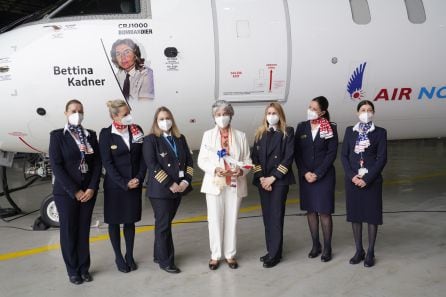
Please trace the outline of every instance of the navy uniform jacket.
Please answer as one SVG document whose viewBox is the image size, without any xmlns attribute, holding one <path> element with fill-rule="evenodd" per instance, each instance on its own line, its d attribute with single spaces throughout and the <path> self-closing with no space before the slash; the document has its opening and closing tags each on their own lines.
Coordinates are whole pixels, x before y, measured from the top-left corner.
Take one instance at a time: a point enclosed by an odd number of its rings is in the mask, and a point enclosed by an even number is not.
<svg viewBox="0 0 446 297">
<path fill-rule="evenodd" d="M 49 154 L 51 167 L 55 178 L 53 188 L 53 195 L 68 195 L 75 200 L 75 193 L 81 190 L 92 189 L 97 193 L 99 185 L 102 167 L 97 138 L 96 133 L 91 130 L 87 130 L 89 134 L 87 138 L 94 152 L 93 154 L 86 154 L 85 157 L 89 169 L 87 173 L 81 173 L 79 167 L 81 160 L 81 156 L 79 148 L 76 142 L 71 135 L 69 131 L 64 131 L 64 129 L 58 129 L 50 132 L 50 139 Z"/>
<path fill-rule="evenodd" d="M 150 134 L 144 138 L 143 149 L 144 159 L 146 163 L 148 171 L 148 177 L 147 196 L 151 198 L 174 198 L 182 196 L 186 194 L 192 190 L 193 162 L 191 154 L 188 145 L 184 136 L 182 135 L 178 138 L 172 136 L 177 147 L 178 158 L 164 136 L 157 137 L 156 135 Z M 178 185 L 182 180 L 186 180 L 189 184 L 188 188 L 182 193 L 172 193 L 169 188 L 175 181 Z M 184 177 L 179 176 L 180 171 L 183 171 Z"/>
<path fill-rule="evenodd" d="M 121 136 L 118 135 L 111 132 L 111 126 L 108 127 L 101 130 L 100 139 L 101 156 L 103 161 L 103 165 L 106 170 L 106 175 L 104 179 L 104 188 L 114 188 L 118 187 L 125 191 L 128 191 L 128 183 L 132 178 L 137 178 L 141 184 L 143 183 L 147 169 L 142 154 L 142 143 L 132 143 L 133 136 L 129 128 L 130 144 L 130 151 Z M 139 127 L 140 131 L 143 130 Z"/>
<path fill-rule="evenodd" d="M 253 172 L 254 172 L 253 185 L 260 186 L 260 177 L 266 177 L 273 176 L 277 178 L 273 185 L 289 185 L 295 183 L 295 178 L 292 169 L 292 165 L 294 158 L 294 129 L 291 127 L 286 127 L 286 137 L 282 132 L 278 131 L 274 132 L 270 139 L 269 143 L 267 143 L 267 134 L 272 132 L 265 132 L 259 140 L 254 143 L 251 156 L 254 165 Z"/>
<path fill-rule="evenodd" d="M 333 164 L 336 158 L 337 153 L 338 141 L 337 128 L 335 123 L 329 122 L 333 131 L 333 137 L 328 139 L 320 138 L 320 133 L 317 134 L 314 140 L 312 139 L 311 124 L 309 120 L 298 124 L 295 137 L 295 158 L 299 173 L 299 176 L 303 176 L 308 172 L 312 172 L 317 175 L 318 179 L 322 179 L 326 175 L 329 170 L 333 170 L 334 168 Z"/>
</svg>

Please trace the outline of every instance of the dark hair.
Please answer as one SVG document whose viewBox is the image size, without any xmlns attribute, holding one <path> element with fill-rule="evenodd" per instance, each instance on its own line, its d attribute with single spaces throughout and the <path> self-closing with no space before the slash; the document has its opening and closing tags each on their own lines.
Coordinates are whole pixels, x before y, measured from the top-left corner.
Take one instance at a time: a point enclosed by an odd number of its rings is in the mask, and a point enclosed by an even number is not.
<svg viewBox="0 0 446 297">
<path fill-rule="evenodd" d="M 323 117 L 330 121 L 330 115 L 328 109 L 329 103 L 326 97 L 322 96 L 319 96 L 311 100 L 317 102 L 321 110 L 326 112 L 321 116 Z"/>
<path fill-rule="evenodd" d="M 363 105 L 368 105 L 372 107 L 373 112 L 375 112 L 374 104 L 371 101 L 367 100 L 363 100 L 359 102 L 357 106 L 357 110 L 358 112 Z"/>
<path fill-rule="evenodd" d="M 68 111 L 69 106 L 72 104 L 78 104 L 82 106 L 83 107 L 82 103 L 78 100 L 76 99 L 72 99 L 70 100 L 66 103 L 65 110 L 66 111 Z"/>
<path fill-rule="evenodd" d="M 119 66 L 116 56 L 116 47 L 119 45 L 124 44 L 131 48 L 134 54 L 136 59 L 135 63 L 135 67 L 138 71 L 144 67 L 144 60 L 141 56 L 141 52 L 139 47 L 133 40 L 129 39 L 118 39 L 113 43 L 112 48 L 110 53 L 112 61 L 119 69 L 123 69 Z"/>
</svg>

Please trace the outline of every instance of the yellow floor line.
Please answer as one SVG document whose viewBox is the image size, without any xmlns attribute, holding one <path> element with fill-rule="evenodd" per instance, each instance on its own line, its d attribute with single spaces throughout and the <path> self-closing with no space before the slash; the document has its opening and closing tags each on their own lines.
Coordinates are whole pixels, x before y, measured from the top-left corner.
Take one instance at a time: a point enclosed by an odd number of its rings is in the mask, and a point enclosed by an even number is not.
<svg viewBox="0 0 446 297">
<path fill-rule="evenodd" d="M 5 261 L 14 259 L 38 254 L 54 250 L 60 249 L 60 244 L 52 244 L 39 247 L 12 252 L 8 253 L 0 254 L 0 261 Z M 437 177 L 446 176 L 446 170 L 441 172 L 437 172 L 425 175 L 422 175 L 404 179 L 394 180 L 386 180 L 383 185 L 391 185 L 408 184 L 423 180 Z M 207 220 L 207 216 L 203 215 L 179 220 L 173 222 L 174 225 L 179 225 Z M 260 210 L 261 208 L 260 204 L 246 207 L 240 209 L 240 213 L 247 213 Z M 110 239 L 109 238 L 108 234 L 99 235 L 90 237 L 90 242 L 92 243 L 102 241 Z M 136 233 L 142 233 L 152 231 L 154 230 L 154 226 L 142 226 L 136 228 Z M 297 204 L 299 201 L 299 199 L 288 199 L 286 204 Z M 199 186 L 202 182 L 193 182 L 193 186 Z"/>
</svg>

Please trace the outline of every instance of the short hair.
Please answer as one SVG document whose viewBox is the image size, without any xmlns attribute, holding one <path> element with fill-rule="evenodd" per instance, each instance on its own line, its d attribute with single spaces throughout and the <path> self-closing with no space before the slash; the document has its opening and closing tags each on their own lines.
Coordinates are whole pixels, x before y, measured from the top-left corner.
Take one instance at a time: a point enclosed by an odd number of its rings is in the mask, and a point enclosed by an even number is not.
<svg viewBox="0 0 446 297">
<path fill-rule="evenodd" d="M 126 101 L 119 99 L 115 99 L 117 100 L 110 100 L 106 102 L 111 118 L 114 114 L 116 116 L 119 112 L 119 108 L 124 107 L 124 106 L 128 108 Z"/>
<path fill-rule="evenodd" d="M 83 109 L 83 105 L 79 100 L 75 99 L 72 99 L 70 100 L 66 103 L 65 110 L 67 112 L 70 105 L 73 104 L 78 104 L 82 106 L 82 110 Z"/>
<path fill-rule="evenodd" d="M 231 120 L 234 115 L 234 110 L 231 104 L 228 102 L 224 100 L 217 100 L 212 106 L 212 114 L 213 118 L 215 114 L 219 109 L 223 109 L 224 111 L 228 113 L 231 118 Z"/>
<path fill-rule="evenodd" d="M 363 100 L 359 102 L 357 106 L 357 110 L 359 113 L 360 108 L 364 105 L 368 105 L 372 107 L 373 112 L 375 112 L 374 104 L 371 101 L 367 100 Z"/>
<path fill-rule="evenodd" d="M 322 117 L 326 118 L 329 122 L 330 120 L 330 115 L 328 109 L 329 103 L 326 97 L 322 96 L 319 96 L 311 100 L 317 102 L 321 110 L 321 111 L 325 111 L 325 113 Z"/>
<path fill-rule="evenodd" d="M 135 68 L 138 70 L 143 68 L 145 59 L 141 57 L 141 52 L 139 47 L 133 40 L 129 39 L 118 39 L 113 43 L 112 48 L 110 53 L 112 61 L 119 69 L 122 69 L 119 64 L 116 57 L 116 47 L 119 45 L 124 44 L 131 48 L 136 58 L 135 64 Z"/>
<path fill-rule="evenodd" d="M 177 126 L 172 113 L 167 107 L 163 106 L 161 106 L 155 112 L 150 133 L 155 135 L 159 138 L 163 133 L 163 132 L 159 127 L 157 122 L 157 118 L 159 114 L 159 113 L 163 111 L 168 113 L 172 121 L 171 134 L 177 138 L 178 138 L 182 135 L 181 134 Z"/>
</svg>

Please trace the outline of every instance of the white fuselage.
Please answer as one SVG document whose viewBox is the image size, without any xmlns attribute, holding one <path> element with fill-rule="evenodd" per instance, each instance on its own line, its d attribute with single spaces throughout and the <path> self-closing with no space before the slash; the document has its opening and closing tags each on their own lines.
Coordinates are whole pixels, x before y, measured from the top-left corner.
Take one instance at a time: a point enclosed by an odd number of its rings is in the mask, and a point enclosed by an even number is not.
<svg viewBox="0 0 446 297">
<path fill-rule="evenodd" d="M 111 123 L 106 104 L 110 99 L 124 99 L 117 77 L 118 67 L 111 61 L 110 50 L 117 39 L 131 39 L 139 46 L 145 65 L 153 71 L 153 97 L 129 100 L 135 120 L 147 133 L 150 129 L 155 109 L 161 105 L 170 108 L 180 129 L 194 150 L 198 148 L 204 131 L 214 126 L 210 108 L 217 98 L 234 102 L 235 115 L 231 125 L 247 133 L 252 142 L 255 130 L 262 120 L 266 102 L 277 100 L 283 103 L 289 125 L 293 126 L 306 119 L 306 110 L 311 99 L 320 95 L 326 96 L 330 103 L 331 120 L 337 123 L 341 141 L 346 127 L 357 122 L 356 106 L 361 98 L 373 101 L 376 109 L 375 124 L 386 128 L 390 139 L 446 137 L 446 0 L 423 0 L 427 20 L 421 24 L 410 23 L 403 0 L 369 1 L 372 22 L 360 26 L 353 21 L 349 1 L 315 0 L 154 0 L 143 1 L 140 15 L 52 17 L 14 29 L 0 36 L 0 101 L 2 108 L 0 131 L 0 150 L 19 152 L 47 152 L 50 131 L 64 126 L 66 119 L 63 113 L 67 100 L 75 98 L 83 102 L 85 113 L 84 126 L 97 131 Z M 365 64 L 362 86 L 355 98 L 347 90 L 348 83 L 357 68 Z M 177 57 L 167 57 L 164 50 L 172 46 L 178 50 Z M 36 113 L 40 107 L 45 115 Z"/>
</svg>

